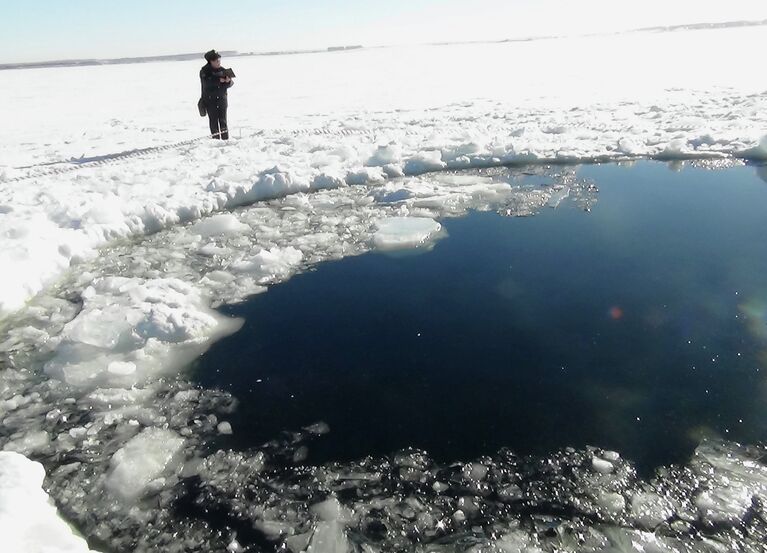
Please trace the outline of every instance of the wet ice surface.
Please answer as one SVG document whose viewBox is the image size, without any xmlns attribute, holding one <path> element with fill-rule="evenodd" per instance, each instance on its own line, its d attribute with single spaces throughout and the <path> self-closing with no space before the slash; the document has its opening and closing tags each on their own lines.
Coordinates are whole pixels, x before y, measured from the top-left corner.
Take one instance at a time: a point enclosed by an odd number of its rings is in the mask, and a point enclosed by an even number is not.
<svg viewBox="0 0 767 553">
<path fill-rule="evenodd" d="M 372 456 L 311 463 L 311 453 L 343 430 L 314 419 L 281 426 L 265 440 L 218 449 L 245 430 L 236 418 L 260 398 L 248 389 L 226 390 L 224 381 L 200 388 L 177 365 L 179 359 L 199 354 L 240 325 L 209 308 L 248 297 L 324 261 L 359 255 L 399 243 L 434 256 L 453 217 L 474 210 L 538 219 L 568 217 L 586 222 L 601 209 L 613 211 L 621 195 L 606 203 L 600 181 L 629 173 L 624 168 L 605 167 L 581 170 L 537 168 L 529 172 L 500 169 L 470 175 L 449 173 L 290 197 L 219 216 L 109 248 L 3 324 L 0 446 L 42 462 L 47 470 L 46 487 L 62 513 L 91 540 L 91 546 L 106 551 L 185 551 L 238 550 L 311 552 L 380 551 L 762 551 L 765 535 L 763 503 L 767 498 L 765 449 L 716 440 L 715 430 L 688 462 L 639 478 L 630 455 L 596 447 L 571 449 L 566 438 L 545 454 L 529 456 L 498 448 L 476 455 L 433 458 L 417 450 L 375 452 Z M 690 171 L 701 184 L 690 192 L 689 206 L 699 205 L 696 193 L 731 206 L 737 198 L 742 222 L 760 210 L 764 186 L 748 167 L 720 172 Z M 748 263 L 762 247 L 755 238 L 733 232 L 733 239 L 748 237 L 741 252 L 745 265 L 732 268 L 734 276 L 751 275 L 754 280 L 742 283 L 744 336 L 754 348 L 764 337 L 760 297 L 759 276 Z M 668 189 L 651 201 L 684 197 L 685 189 L 671 194 Z M 763 396 L 761 381 L 749 391 Z M 732 360 L 722 355 L 721 364 L 732 368 Z M 704 306 L 717 313 L 718 304 Z"/>
</svg>

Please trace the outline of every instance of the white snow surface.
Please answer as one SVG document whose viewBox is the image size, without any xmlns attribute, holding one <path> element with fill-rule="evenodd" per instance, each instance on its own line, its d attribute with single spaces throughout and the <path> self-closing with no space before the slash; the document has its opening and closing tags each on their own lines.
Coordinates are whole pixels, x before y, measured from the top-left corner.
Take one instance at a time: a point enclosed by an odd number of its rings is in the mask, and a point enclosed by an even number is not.
<svg viewBox="0 0 767 553">
<path fill-rule="evenodd" d="M 9 71 L 0 84 L 1 116 L 11 131 L 0 136 L 0 266 L 15 269 L 3 272 L 0 290 L 0 316 L 16 310 L 67 270 L 115 239 L 153 232 L 237 206 L 300 191 L 378 183 L 406 174 L 483 165 L 653 156 L 658 158 L 729 157 L 767 158 L 767 74 L 745 69 L 743 61 L 761 48 L 767 38 L 767 27 L 745 29 L 652 33 L 508 43 L 366 49 L 349 52 L 266 57 L 242 57 L 225 60 L 241 75 L 231 93 L 230 117 L 234 139 L 229 144 L 201 141 L 135 158 L 50 175 L 45 172 L 73 166 L 42 164 L 73 159 L 85 161 L 204 135 L 205 122 L 195 117 L 198 61 Z M 224 218 L 203 224 L 196 230 L 204 235 L 239 231 Z M 160 84 L 144 77 L 149 69 L 165 75 Z"/>
<path fill-rule="evenodd" d="M 84 539 L 76 535 L 67 523 L 58 516 L 57 511 L 42 487 L 45 472 L 41 464 L 29 460 L 20 454 L 12 452 L 0 452 L 0 534 L 2 541 L 2 551 L 10 553 L 87 553 L 91 551 Z"/>
</svg>

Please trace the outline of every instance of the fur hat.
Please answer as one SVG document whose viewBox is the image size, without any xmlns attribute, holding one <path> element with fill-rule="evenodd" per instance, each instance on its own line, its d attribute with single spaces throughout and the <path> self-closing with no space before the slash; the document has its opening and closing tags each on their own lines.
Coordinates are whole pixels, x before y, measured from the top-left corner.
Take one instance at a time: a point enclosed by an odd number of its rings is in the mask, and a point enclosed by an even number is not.
<svg viewBox="0 0 767 553">
<path fill-rule="evenodd" d="M 217 59 L 219 59 L 222 57 L 215 50 L 211 50 L 206 53 L 205 53 L 204 57 L 206 61 L 211 62 Z"/>
</svg>

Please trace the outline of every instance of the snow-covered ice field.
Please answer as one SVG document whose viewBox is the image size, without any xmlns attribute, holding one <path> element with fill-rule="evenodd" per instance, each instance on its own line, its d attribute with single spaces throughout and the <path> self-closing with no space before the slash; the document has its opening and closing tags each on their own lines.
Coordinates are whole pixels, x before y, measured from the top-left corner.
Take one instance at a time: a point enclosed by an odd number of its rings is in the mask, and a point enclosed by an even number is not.
<svg viewBox="0 0 767 553">
<path fill-rule="evenodd" d="M 702 445 L 689 465 L 645 483 L 617 453 L 592 450 L 558 454 L 549 459 L 550 473 L 520 467 L 506 453 L 458 468 L 439 466 L 417 453 L 356 464 L 268 472 L 268 456 L 293 455 L 319 428 L 307 429 L 254 454 L 206 452 L 206 445 L 218 432 L 228 432 L 226 417 L 235 400 L 217 391 L 193 389 L 183 376 L 185 365 L 239 325 L 212 308 L 253 295 L 316 263 L 378 249 L 425 247 L 442 236 L 439 219 L 477 209 L 508 208 L 512 215 L 529 215 L 566 197 L 587 207 L 598 199 L 593 185 L 577 180 L 568 164 L 593 161 L 701 159 L 711 164 L 767 159 L 767 74 L 756 64 L 767 38 L 767 28 L 651 33 L 513 43 L 388 48 L 321 54 L 225 59 L 240 75 L 230 94 L 231 142 L 202 140 L 136 157 L 74 167 L 77 163 L 204 136 L 207 123 L 196 115 L 200 61 L 8 71 L 0 83 L 5 130 L 0 137 L 0 397 L 0 530 L 0 549 L 12 551 L 87 551 L 44 501 L 40 467 L 11 451 L 55 466 L 46 483 L 61 510 L 99 543 L 117 550 L 210 551 L 223 544 L 238 552 L 237 537 L 222 528 L 174 519 L 169 510 L 185 477 L 203 481 L 204 500 L 222 510 L 222 520 L 256 520 L 256 528 L 296 552 L 404 550 L 412 533 L 425 535 L 439 520 L 459 537 L 479 511 L 466 490 L 501 498 L 485 516 L 497 522 L 486 543 L 463 543 L 461 550 L 484 551 L 725 551 L 735 542 L 744 551 L 760 551 L 759 541 L 731 522 L 750 524 L 751 498 L 767 499 L 767 471 L 755 449 Z M 516 526 L 502 502 L 537 480 L 541 503 L 557 498 L 582 517 L 572 534 L 546 546 Z M 552 186 L 533 189 L 484 177 L 456 175 L 446 170 L 509 165 L 533 166 Z M 659 538 L 651 531 L 670 520 L 703 528 L 728 527 L 727 542 Z M 380 550 L 374 540 L 350 539 L 347 529 L 375 536 L 374 520 L 392 531 Z M 455 551 L 455 540 L 421 551 Z M 398 481 L 381 480 L 396 468 Z M 337 501 L 353 490 L 354 500 Z M 322 494 L 331 499 L 308 505 Z"/>
</svg>

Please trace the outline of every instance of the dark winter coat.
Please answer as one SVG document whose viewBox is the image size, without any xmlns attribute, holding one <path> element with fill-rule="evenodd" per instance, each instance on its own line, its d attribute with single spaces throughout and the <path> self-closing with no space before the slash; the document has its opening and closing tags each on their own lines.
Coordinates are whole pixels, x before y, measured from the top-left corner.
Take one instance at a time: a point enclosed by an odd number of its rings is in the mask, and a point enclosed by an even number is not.
<svg viewBox="0 0 767 553">
<path fill-rule="evenodd" d="M 214 70 L 210 64 L 206 64 L 200 71 L 201 87 L 201 97 L 206 104 L 216 103 L 227 98 L 227 90 L 234 84 L 232 80 L 228 83 L 219 81 L 224 75 L 224 68 Z"/>
</svg>

